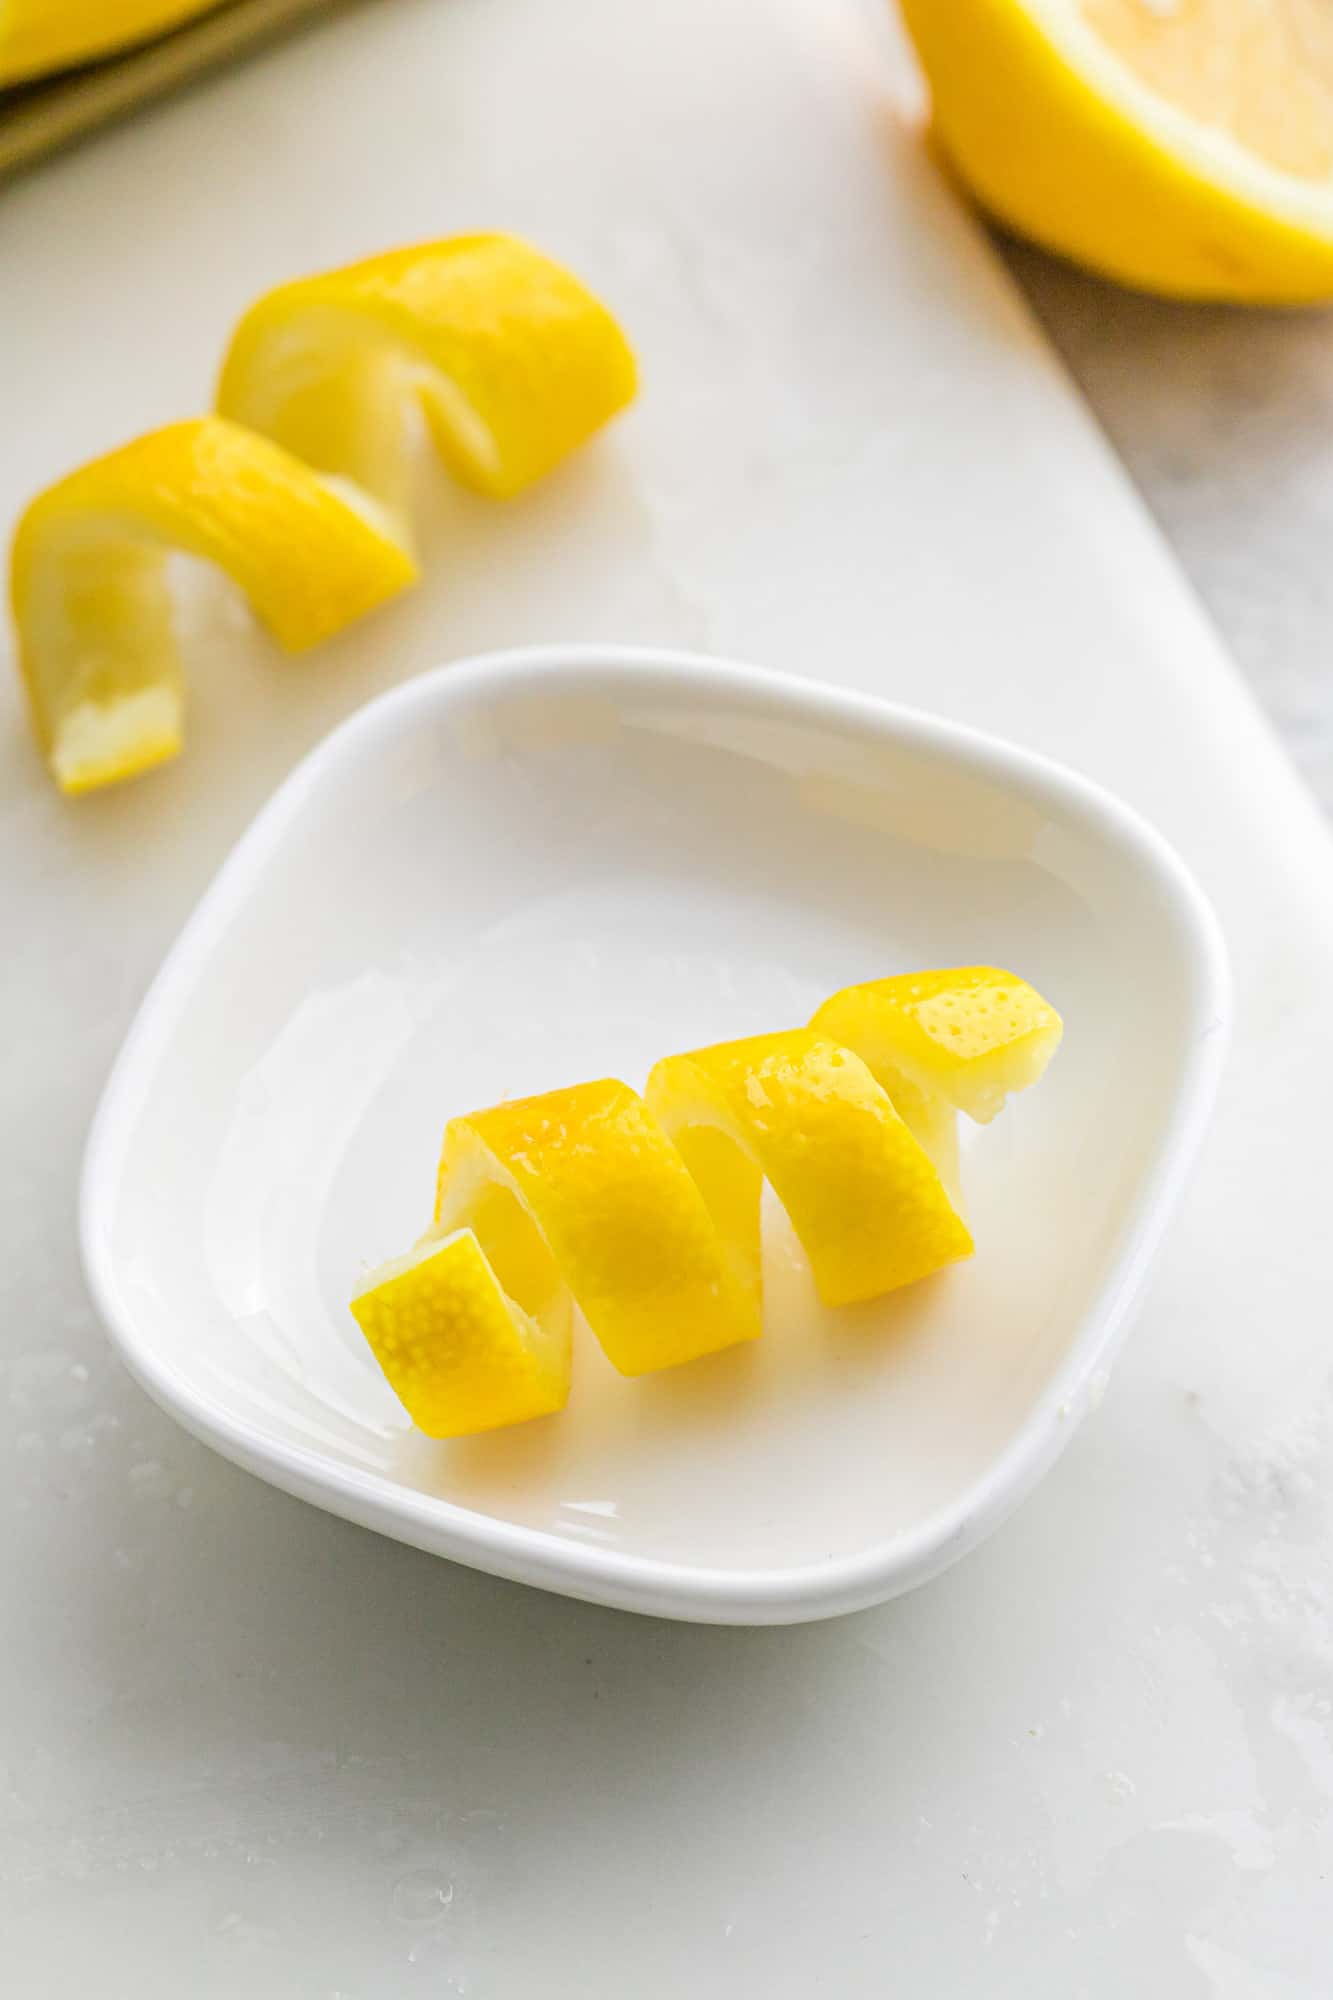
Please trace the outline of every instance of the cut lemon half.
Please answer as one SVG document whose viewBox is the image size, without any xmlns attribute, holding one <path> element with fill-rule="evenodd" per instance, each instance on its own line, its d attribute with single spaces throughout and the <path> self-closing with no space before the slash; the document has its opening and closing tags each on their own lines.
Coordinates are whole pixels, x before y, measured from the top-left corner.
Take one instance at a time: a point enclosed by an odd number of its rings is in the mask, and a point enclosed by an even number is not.
<svg viewBox="0 0 1333 2000">
<path fill-rule="evenodd" d="M 901 0 L 902 10 L 931 87 L 935 133 L 963 179 L 994 216 L 1045 245 L 1133 286 L 1174 296 L 1266 303 L 1313 302 L 1333 297 L 1333 12 L 1324 0 Z"/>
<path fill-rule="evenodd" d="M 183 681 L 165 560 L 174 548 L 210 560 L 235 580 L 278 643 L 291 652 L 310 647 L 403 588 L 416 574 L 411 558 L 368 508 L 354 506 L 300 460 L 252 432 L 212 416 L 168 426 L 89 464 L 43 492 L 25 511 L 14 537 L 10 582 L 20 664 L 40 740 L 60 788 L 73 793 L 137 774 L 175 754 L 182 741 Z"/>
</svg>

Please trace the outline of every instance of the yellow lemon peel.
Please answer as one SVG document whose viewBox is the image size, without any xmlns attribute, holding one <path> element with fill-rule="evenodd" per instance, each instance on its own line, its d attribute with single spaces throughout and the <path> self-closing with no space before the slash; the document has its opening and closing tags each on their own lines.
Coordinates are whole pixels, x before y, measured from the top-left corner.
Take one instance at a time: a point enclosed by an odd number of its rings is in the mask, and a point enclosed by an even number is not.
<svg viewBox="0 0 1333 2000">
<path fill-rule="evenodd" d="M 561 1408 L 569 1390 L 575 1304 L 614 1365 L 628 1376 L 677 1365 L 759 1335 L 761 1328 L 760 1196 L 766 1179 L 784 1205 L 826 1304 L 861 1301 L 916 1281 L 973 1252 L 957 1191 L 956 1111 L 988 1122 L 1009 1092 L 1036 1082 L 1060 1041 L 1060 1017 L 1027 983 L 993 967 L 913 974 L 846 989 L 821 1006 L 810 1027 L 705 1048 L 658 1062 L 642 1096 L 615 1079 L 580 1085 L 451 1120 L 441 1150 L 434 1228 L 416 1252 L 373 1273 L 351 1306 L 382 1368 L 416 1423 L 431 1435 L 452 1437 Z"/>
<path fill-rule="evenodd" d="M 533 248 L 508 236 L 472 236 L 392 251 L 344 269 L 280 287 L 261 298 L 239 322 L 222 369 L 215 415 L 169 426 L 97 459 L 39 494 L 20 519 L 11 550 L 10 587 L 20 664 L 37 734 L 58 785 L 71 794 L 138 774 L 180 750 L 185 688 L 166 563 L 175 549 L 209 560 L 229 574 L 280 646 L 296 652 L 330 636 L 415 581 L 408 507 L 410 405 L 423 408 L 439 453 L 460 480 L 494 498 L 512 497 L 543 476 L 629 401 L 636 385 L 633 357 L 614 319 L 575 277 Z"/>
</svg>

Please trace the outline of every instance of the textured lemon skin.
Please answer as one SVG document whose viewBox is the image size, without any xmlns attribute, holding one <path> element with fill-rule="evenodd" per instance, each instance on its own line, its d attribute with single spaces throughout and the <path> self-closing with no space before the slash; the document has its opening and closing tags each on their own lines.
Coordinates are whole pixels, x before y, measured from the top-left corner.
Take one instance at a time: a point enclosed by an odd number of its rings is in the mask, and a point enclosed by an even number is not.
<svg viewBox="0 0 1333 2000">
<path fill-rule="evenodd" d="M 476 1222 L 476 1191 L 497 1180 L 516 1197 L 509 1223 L 534 1227 L 553 1264 L 615 1368 L 629 1376 L 675 1365 L 759 1335 L 758 1297 L 735 1284 L 706 1205 L 681 1156 L 639 1096 L 621 1082 L 605 1080 L 514 1102 L 450 1123 L 442 1149 L 437 1192 L 437 1227 Z M 512 1241 L 494 1243 L 492 1254 L 512 1253 Z"/>
<path fill-rule="evenodd" d="M 301 650 L 334 633 L 415 581 L 410 512 L 412 453 L 407 406 L 414 398 L 425 411 L 441 456 L 465 483 L 495 498 L 510 497 L 543 476 L 627 403 L 635 391 L 634 357 L 613 317 L 573 275 L 517 238 L 493 236 L 451 239 L 384 253 L 342 270 L 281 287 L 256 302 L 238 327 L 221 375 L 218 415 L 158 430 L 86 466 L 38 496 L 20 522 L 12 548 L 10 586 L 20 662 L 38 737 L 57 783 L 70 794 L 139 774 L 180 750 L 185 687 L 164 560 L 175 548 L 216 563 L 240 585 L 261 621 L 288 650 Z"/>
<path fill-rule="evenodd" d="M 167 30 L 220 4 L 222 0 L 2 0 L 0 7 L 0 87 L 102 56 Z"/>
<path fill-rule="evenodd" d="M 416 575 L 412 560 L 396 541 L 328 488 L 309 468 L 266 439 L 213 416 L 154 431 L 78 470 L 37 496 L 19 520 L 10 557 L 11 606 L 19 639 L 19 663 L 39 740 L 63 789 L 74 792 L 149 768 L 180 747 L 179 724 L 128 739 L 109 765 L 92 748 L 74 760 L 62 752 L 62 732 L 71 717 L 115 707 L 151 687 L 166 693 L 178 717 L 182 699 L 182 674 L 165 568 L 170 549 L 183 550 L 217 564 L 233 578 L 279 643 L 292 652 L 310 647 L 402 589 Z"/>
<path fill-rule="evenodd" d="M 268 629 L 286 650 L 297 652 L 316 644 L 411 581 L 416 572 L 401 550 L 299 462 L 264 438 L 215 416 L 165 426 L 89 463 L 42 493 L 27 509 L 16 530 L 12 570 L 16 600 L 24 604 L 33 595 L 34 574 L 48 540 L 85 533 L 109 516 L 119 525 L 140 527 L 151 540 L 215 561 L 237 582 Z"/>
<path fill-rule="evenodd" d="M 428 1435 L 442 1438 L 487 1430 L 550 1414 L 564 1407 L 569 1395 L 572 1345 L 567 1321 L 562 1335 L 540 1340 L 501 1290 L 474 1237 L 465 1232 L 424 1250 L 402 1267 L 374 1277 L 350 1306 L 382 1368 L 415 1424 Z"/>
<path fill-rule="evenodd" d="M 973 1253 L 956 1194 L 955 1106 L 990 1119 L 1007 1093 L 1037 1080 L 1060 1039 L 1060 1018 L 1028 984 L 994 967 L 913 974 L 844 990 L 819 1010 L 812 1027 L 710 1046 L 657 1063 L 642 1098 L 616 1079 L 580 1085 L 455 1119 L 447 1127 L 438 1170 L 435 1229 L 450 1258 L 419 1255 L 376 1275 L 352 1306 L 390 1381 L 421 1428 L 446 1436 L 532 1415 L 526 1400 L 567 1389 L 571 1308 L 576 1301 L 613 1364 L 628 1375 L 672 1367 L 761 1333 L 761 1193 L 766 1178 L 781 1200 L 807 1254 L 819 1293 L 831 1305 L 865 1300 L 913 1282 Z M 898 1113 L 891 1091 L 913 1104 L 913 1125 Z M 843 1026 L 856 1049 L 834 1038 L 825 1021 Z M 544 1371 L 535 1390 L 525 1355 Z"/>
<path fill-rule="evenodd" d="M 834 995 L 817 1010 L 811 1025 L 860 1054 L 902 1109 L 901 1100 L 913 1096 L 961 1111 L 977 1122 L 989 1123 L 1002 1107 L 1007 1093 L 1035 1083 L 1057 1048 L 1063 1031 L 1059 1015 L 1028 983 L 999 968 L 980 966 L 908 974 L 853 986 Z"/>
<path fill-rule="evenodd" d="M 900 0 L 901 10 L 931 88 L 934 133 L 965 184 L 995 217 L 1038 242 L 1132 287 L 1173 297 L 1269 304 L 1316 303 L 1333 297 L 1333 189 L 1321 214 L 1299 196 L 1289 206 L 1262 170 L 1250 177 L 1213 166 L 1157 116 L 1147 92 L 1130 84 L 1109 94 L 1091 81 L 1023 0 Z"/>
<path fill-rule="evenodd" d="M 518 238 L 482 234 L 408 247 L 274 289 L 241 319 L 224 362 L 216 397 L 218 411 L 267 434 L 316 466 L 355 481 L 398 515 L 405 511 L 408 468 L 400 425 L 389 411 L 395 398 L 410 392 L 422 403 L 440 453 L 461 483 L 497 499 L 512 496 L 539 479 L 632 400 L 636 386 L 635 358 L 613 316 L 570 272 Z"/>
<path fill-rule="evenodd" d="M 701 1128 L 730 1140 L 734 1158 L 705 1156 L 698 1171 L 717 1175 L 714 1216 L 723 1228 L 741 1212 L 740 1177 L 746 1181 L 743 1232 L 737 1246 L 758 1271 L 760 1181 L 771 1182 L 806 1252 L 818 1291 L 827 1304 L 847 1304 L 894 1290 L 973 1252 L 972 1238 L 950 1202 L 937 1170 L 860 1057 L 818 1033 L 804 1029 L 724 1044 L 660 1061 L 649 1077 L 646 1100 L 689 1159 Z"/>
</svg>

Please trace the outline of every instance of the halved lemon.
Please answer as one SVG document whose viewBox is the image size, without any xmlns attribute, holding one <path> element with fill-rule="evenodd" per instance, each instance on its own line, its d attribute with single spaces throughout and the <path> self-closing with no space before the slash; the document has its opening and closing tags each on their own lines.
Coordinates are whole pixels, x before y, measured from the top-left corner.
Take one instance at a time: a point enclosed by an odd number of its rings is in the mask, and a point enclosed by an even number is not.
<svg viewBox="0 0 1333 2000">
<path fill-rule="evenodd" d="M 902 10 L 931 87 L 935 132 L 965 183 L 997 218 L 1047 246 L 1132 286 L 1173 296 L 1265 303 L 1313 302 L 1333 297 L 1333 10 L 1325 0 L 901 0 Z"/>
</svg>

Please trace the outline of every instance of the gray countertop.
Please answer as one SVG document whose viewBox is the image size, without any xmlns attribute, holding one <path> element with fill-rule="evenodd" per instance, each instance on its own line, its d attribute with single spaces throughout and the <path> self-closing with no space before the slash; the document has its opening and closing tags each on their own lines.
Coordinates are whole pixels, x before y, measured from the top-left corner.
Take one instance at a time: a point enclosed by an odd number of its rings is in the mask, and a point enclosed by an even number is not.
<svg viewBox="0 0 1333 2000">
<path fill-rule="evenodd" d="M 1237 661 L 1327 812 L 1333 814 L 1333 561 L 1333 314 L 1252 311 L 1171 303 L 1128 293 L 1012 240 L 1001 240 L 1001 251 L 1154 513 Z"/>
</svg>

